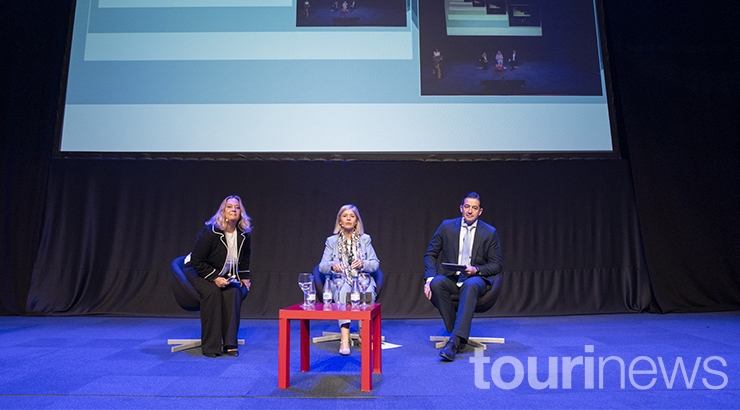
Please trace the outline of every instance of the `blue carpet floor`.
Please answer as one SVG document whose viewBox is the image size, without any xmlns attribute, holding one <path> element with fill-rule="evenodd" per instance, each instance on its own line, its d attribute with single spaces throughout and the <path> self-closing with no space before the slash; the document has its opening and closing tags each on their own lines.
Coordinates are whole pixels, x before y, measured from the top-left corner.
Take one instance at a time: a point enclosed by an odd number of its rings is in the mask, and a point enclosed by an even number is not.
<svg viewBox="0 0 740 410">
<path fill-rule="evenodd" d="M 348 358 L 337 355 L 337 341 L 312 345 L 311 372 L 301 373 L 298 368 L 298 325 L 293 323 L 290 389 L 277 389 L 277 320 L 243 320 L 239 336 L 247 340 L 238 358 L 220 357 L 213 359 L 202 356 L 199 348 L 171 354 L 166 342 L 168 338 L 196 338 L 200 335 L 198 319 L 78 317 L 0 317 L 0 408 L 86 409 L 91 408 L 346 408 L 353 405 L 365 408 L 688 408 L 740 408 L 740 312 L 725 313 L 660 315 L 636 314 L 554 317 L 475 319 L 472 336 L 506 337 L 504 345 L 491 345 L 484 351 L 465 350 L 455 362 L 441 362 L 429 336 L 445 334 L 440 320 L 384 320 L 382 330 L 388 341 L 403 347 L 383 350 L 383 374 L 374 375 L 372 392 L 360 392 L 360 354 L 356 349 Z M 336 323 L 314 321 L 310 330 L 315 337 L 325 330 L 336 330 Z M 549 378 L 550 387 L 541 388 Z"/>
</svg>

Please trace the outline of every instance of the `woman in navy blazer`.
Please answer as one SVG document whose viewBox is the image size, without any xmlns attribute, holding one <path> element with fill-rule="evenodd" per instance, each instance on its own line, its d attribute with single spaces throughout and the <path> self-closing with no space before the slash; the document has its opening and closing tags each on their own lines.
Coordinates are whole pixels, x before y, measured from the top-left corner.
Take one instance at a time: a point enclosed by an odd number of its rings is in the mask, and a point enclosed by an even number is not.
<svg viewBox="0 0 740 410">
<path fill-rule="evenodd" d="M 217 211 L 198 235 L 192 252 L 186 259 L 185 268 L 196 273 L 187 275 L 189 280 L 200 296 L 201 338 L 201 346 L 204 356 L 215 357 L 222 354 L 238 357 L 238 334 L 242 302 L 251 287 L 250 272 L 249 268 L 251 252 L 251 220 L 245 211 L 241 198 L 235 195 L 225 197 Z"/>
<path fill-rule="evenodd" d="M 347 295 L 351 290 L 353 282 L 360 272 L 372 273 L 378 270 L 380 262 L 373 248 L 370 236 L 364 233 L 364 228 L 359 211 L 355 205 L 347 204 L 340 208 L 335 222 L 334 235 L 327 237 L 324 251 L 318 270 L 325 275 L 340 273 L 343 277 L 343 286 L 335 292 L 334 299 L 339 303 L 347 303 Z M 350 320 L 339 320 L 341 336 L 339 353 L 343 355 L 350 355 Z M 368 290 L 372 295 L 374 302 L 375 296 L 375 282 L 372 278 Z"/>
</svg>

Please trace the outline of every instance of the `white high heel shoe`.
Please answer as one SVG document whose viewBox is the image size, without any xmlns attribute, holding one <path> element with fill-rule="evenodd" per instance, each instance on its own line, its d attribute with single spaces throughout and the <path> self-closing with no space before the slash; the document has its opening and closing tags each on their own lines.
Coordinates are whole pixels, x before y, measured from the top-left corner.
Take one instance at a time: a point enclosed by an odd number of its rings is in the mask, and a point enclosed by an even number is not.
<svg viewBox="0 0 740 410">
<path fill-rule="evenodd" d="M 344 341 L 340 341 L 340 345 L 339 352 L 340 355 L 346 356 L 350 355 L 351 351 L 349 340 L 346 341 L 342 340 Z"/>
</svg>

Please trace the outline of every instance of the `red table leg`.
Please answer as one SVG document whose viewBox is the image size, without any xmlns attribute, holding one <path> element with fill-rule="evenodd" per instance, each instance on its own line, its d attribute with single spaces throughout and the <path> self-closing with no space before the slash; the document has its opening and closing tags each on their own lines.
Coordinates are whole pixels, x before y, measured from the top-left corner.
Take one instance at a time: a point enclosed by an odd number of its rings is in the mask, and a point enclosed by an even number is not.
<svg viewBox="0 0 740 410">
<path fill-rule="evenodd" d="M 372 338 L 373 350 L 374 368 L 373 372 L 378 374 L 382 373 L 382 349 L 381 345 L 382 341 L 381 332 L 381 314 L 380 311 L 372 322 L 372 330 L 373 334 Z"/>
<path fill-rule="evenodd" d="M 362 340 L 361 359 L 361 390 L 367 392 L 372 391 L 372 373 L 373 369 L 372 352 L 373 342 L 371 334 L 372 321 L 363 319 L 362 322 L 361 336 Z"/>
<path fill-rule="evenodd" d="M 308 372 L 310 369 L 310 320 L 306 319 L 302 319 L 300 322 L 300 340 L 301 372 Z"/>
<path fill-rule="evenodd" d="M 278 358 L 278 388 L 287 389 L 290 384 L 290 321 L 282 318 L 279 321 L 279 335 Z"/>
</svg>

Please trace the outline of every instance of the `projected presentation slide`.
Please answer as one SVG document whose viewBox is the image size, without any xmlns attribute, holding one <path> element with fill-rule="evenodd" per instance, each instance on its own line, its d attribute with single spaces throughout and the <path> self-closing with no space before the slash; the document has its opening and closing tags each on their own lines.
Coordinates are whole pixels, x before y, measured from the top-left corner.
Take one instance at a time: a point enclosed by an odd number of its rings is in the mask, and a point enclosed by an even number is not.
<svg viewBox="0 0 740 410">
<path fill-rule="evenodd" d="M 60 153 L 232 153 L 245 156 L 338 154 L 345 158 L 371 154 L 381 158 L 408 154 L 450 156 L 550 152 L 613 152 L 607 86 L 601 63 L 595 6 L 592 0 L 567 1 L 567 10 L 546 0 L 531 2 L 482 1 L 480 17 L 495 16 L 495 20 L 471 20 L 463 25 L 480 28 L 479 35 L 449 34 L 452 1 L 389 0 L 77 0 L 75 12 L 62 127 L 58 144 Z M 506 31 L 491 35 L 484 26 L 505 24 Z"/>
<path fill-rule="evenodd" d="M 297 0 L 297 16 L 296 25 L 300 27 L 345 26 L 363 26 L 367 27 L 380 26 L 388 26 L 405 27 L 407 23 L 407 13 L 406 0 Z"/>
<path fill-rule="evenodd" d="M 539 17 L 539 0 L 529 2 L 501 0 L 444 0 L 445 6 L 447 35 L 471 35 L 475 36 L 490 35 L 531 36 L 542 36 L 541 21 Z"/>
<path fill-rule="evenodd" d="M 536 0 L 523 1 L 519 0 L 488 0 L 477 6 L 475 1 L 445 0 L 445 9 L 424 2 L 420 7 L 420 34 L 422 55 L 420 75 L 423 95 L 521 95 L 544 96 L 605 96 L 604 81 L 595 23 L 593 5 L 588 2 L 571 1 L 551 2 Z M 496 12 L 489 13 L 492 7 Z"/>
</svg>

